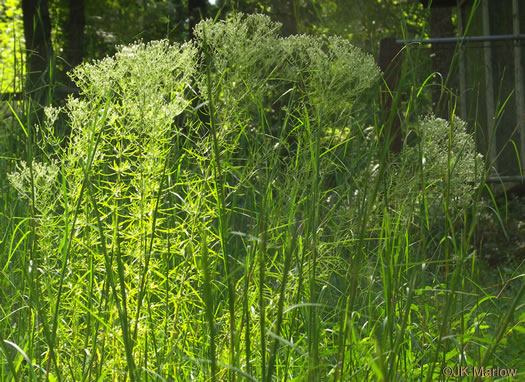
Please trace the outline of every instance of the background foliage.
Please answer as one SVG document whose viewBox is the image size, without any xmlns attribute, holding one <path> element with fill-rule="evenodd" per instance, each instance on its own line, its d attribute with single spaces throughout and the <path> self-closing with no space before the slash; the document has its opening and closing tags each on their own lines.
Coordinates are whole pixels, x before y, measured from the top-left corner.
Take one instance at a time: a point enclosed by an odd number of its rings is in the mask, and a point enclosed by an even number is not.
<svg viewBox="0 0 525 382">
<path fill-rule="evenodd" d="M 284 2 L 274 0 L 230 2 L 220 0 L 212 4 L 202 1 L 144 0 L 136 1 L 94 0 L 83 2 L 85 22 L 83 48 L 80 56 L 88 60 L 114 53 L 116 44 L 127 44 L 139 39 L 150 41 L 164 38 L 180 42 L 188 40 L 192 35 L 192 28 L 201 16 L 213 15 L 220 10 L 220 17 L 224 17 L 233 10 L 250 13 L 255 12 L 266 14 L 284 24 L 283 30 L 285 34 L 298 33 L 338 35 L 349 39 L 353 44 L 370 53 L 377 54 L 380 39 L 387 36 L 426 36 L 428 13 L 417 1 L 408 0 L 376 1 L 356 0 L 352 1 L 332 0 L 315 1 L 303 0 Z M 21 0 L 7 0 L 1 6 L 0 14 L 3 27 L 1 33 L 3 78 L 5 83 L 10 83 L 15 72 L 22 74 L 21 57 L 24 46 L 21 7 Z M 56 57 L 55 64 L 60 74 L 59 81 L 66 81 L 65 73 L 73 67 L 67 54 L 68 42 L 67 29 L 72 10 L 68 0 L 49 0 L 48 4 L 52 27 L 52 41 Z M 18 45 L 17 67 L 13 61 L 16 41 Z"/>
<path fill-rule="evenodd" d="M 0 4 L 0 64 L 0 92 L 5 92 L 18 91 L 22 88 L 23 68 L 23 52 L 25 48 L 23 34 L 22 11 L 18 0 L 6 0 Z"/>
</svg>

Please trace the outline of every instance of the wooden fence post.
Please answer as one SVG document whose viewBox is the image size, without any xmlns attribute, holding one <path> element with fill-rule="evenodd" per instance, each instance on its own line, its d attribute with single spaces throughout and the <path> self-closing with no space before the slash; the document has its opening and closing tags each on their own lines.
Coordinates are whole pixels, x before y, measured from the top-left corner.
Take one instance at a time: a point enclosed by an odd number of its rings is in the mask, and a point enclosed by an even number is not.
<svg viewBox="0 0 525 382">
<path fill-rule="evenodd" d="M 401 50 L 401 46 L 396 43 L 396 38 L 385 38 L 381 40 L 379 53 L 378 64 L 383 73 L 384 85 L 381 91 L 381 103 L 385 116 L 384 120 L 385 132 L 385 136 L 388 140 L 391 152 L 398 153 L 401 151 L 402 145 L 401 122 L 399 117 L 397 108 L 399 103 L 399 95 L 397 91 L 400 80 L 402 57 Z"/>
</svg>

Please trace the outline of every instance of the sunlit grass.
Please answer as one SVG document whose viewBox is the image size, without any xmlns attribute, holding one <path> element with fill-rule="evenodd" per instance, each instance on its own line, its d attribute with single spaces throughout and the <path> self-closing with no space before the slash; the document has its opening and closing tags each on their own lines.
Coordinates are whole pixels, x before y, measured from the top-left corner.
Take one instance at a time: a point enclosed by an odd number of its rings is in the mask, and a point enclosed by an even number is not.
<svg viewBox="0 0 525 382">
<path fill-rule="evenodd" d="M 170 46 L 165 42 L 122 47 L 115 57 L 76 69 L 74 76 L 84 96 L 70 100 L 59 118 L 67 118 L 72 133 L 62 141 L 49 122 L 36 131 L 22 117 L 19 122 L 29 134 L 23 163 L 1 158 L 0 165 L 11 181 L 1 178 L 0 251 L 0 380 L 261 381 L 438 380 L 444 366 L 466 365 L 520 369 L 520 357 L 508 357 L 507 347 L 523 340 L 520 273 L 507 289 L 489 287 L 473 237 L 482 207 L 483 165 L 461 123 L 422 117 L 412 131 L 418 138 L 397 157 L 392 156 L 384 141 L 385 131 L 371 111 L 379 109 L 374 94 L 380 74 L 372 60 L 337 39 L 327 40 L 306 37 L 279 39 L 273 24 L 261 16 L 244 19 L 239 16 L 217 25 L 200 24 L 197 46 Z M 201 73 L 195 71 L 196 59 L 207 65 Z M 440 128 L 446 136 L 441 142 L 432 135 Z M 355 77 L 345 75 L 350 64 L 356 65 Z"/>
</svg>

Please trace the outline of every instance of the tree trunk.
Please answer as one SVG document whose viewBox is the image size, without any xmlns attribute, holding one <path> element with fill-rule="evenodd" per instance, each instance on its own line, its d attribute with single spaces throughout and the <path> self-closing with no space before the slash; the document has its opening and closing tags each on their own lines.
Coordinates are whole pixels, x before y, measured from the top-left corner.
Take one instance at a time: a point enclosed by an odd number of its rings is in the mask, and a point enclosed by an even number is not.
<svg viewBox="0 0 525 382">
<path fill-rule="evenodd" d="M 207 0 L 188 0 L 189 27 L 189 35 L 191 40 L 194 37 L 193 32 L 194 27 L 203 19 L 207 16 Z"/>
<path fill-rule="evenodd" d="M 42 88 L 49 83 L 50 67 L 50 58 L 52 57 L 51 30 L 48 6 L 47 0 L 22 0 L 22 5 L 24 28 L 24 32 L 26 43 L 26 70 L 28 74 L 27 79 L 27 90 L 33 99 L 37 97 L 36 90 Z"/>
<path fill-rule="evenodd" d="M 84 0 L 69 0 L 69 18 L 66 29 L 66 59 L 71 68 L 72 68 L 78 65 L 82 62 L 84 51 L 84 35 L 85 23 L 84 4 Z"/>
<path fill-rule="evenodd" d="M 272 10 L 271 16 L 274 20 L 282 23 L 281 34 L 284 36 L 288 36 L 292 35 L 297 34 L 297 23 L 295 15 L 295 7 L 294 0 L 274 0 L 272 3 L 273 12 Z"/>
</svg>

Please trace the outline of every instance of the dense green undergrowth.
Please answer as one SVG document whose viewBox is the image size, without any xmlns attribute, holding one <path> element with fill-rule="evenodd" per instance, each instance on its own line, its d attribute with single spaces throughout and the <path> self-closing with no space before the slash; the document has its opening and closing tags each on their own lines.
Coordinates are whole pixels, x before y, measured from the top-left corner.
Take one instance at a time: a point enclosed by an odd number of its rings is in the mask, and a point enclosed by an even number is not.
<svg viewBox="0 0 525 382">
<path fill-rule="evenodd" d="M 422 116 L 412 125 L 400 155 L 389 153 L 387 128 L 375 114 L 380 73 L 373 60 L 343 39 L 305 36 L 278 37 L 279 26 L 265 17 L 236 15 L 223 22 L 202 21 L 195 30 L 196 41 L 180 46 L 163 41 L 120 47 L 115 56 L 76 68 L 71 76 L 83 93 L 60 109 L 46 109 L 47 122 L 34 128 L 19 120 L 29 142 L 26 156 L 12 169 L 3 161 L 10 184 L 3 183 L 0 256 L 1 282 L 0 356 L 2 380 L 100 381 L 105 380 L 225 381 L 416 380 L 446 379 L 443 367 L 513 368 L 523 373 L 522 291 L 518 274 L 507 289 L 487 287 L 474 240 L 485 166 L 463 121 Z M 59 123 L 67 123 L 71 132 L 65 137 L 57 133 Z"/>
</svg>

